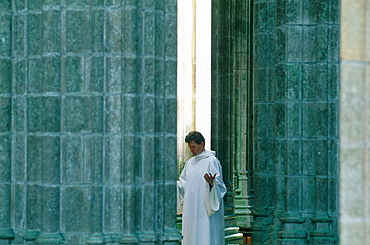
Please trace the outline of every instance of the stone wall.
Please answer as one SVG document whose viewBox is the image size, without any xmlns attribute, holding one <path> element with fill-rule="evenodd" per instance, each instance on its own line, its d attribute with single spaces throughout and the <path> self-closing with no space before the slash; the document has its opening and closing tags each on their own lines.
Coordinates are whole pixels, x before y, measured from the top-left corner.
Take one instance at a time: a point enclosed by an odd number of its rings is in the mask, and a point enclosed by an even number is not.
<svg viewBox="0 0 370 245">
<path fill-rule="evenodd" d="M 0 244 L 64 243 L 69 244 L 105 243 L 124 244 L 152 243 L 176 244 L 180 238 L 176 225 L 175 181 L 177 174 L 176 147 L 176 1 L 137 1 L 99 0 L 88 1 L 60 0 L 1 0 L 0 5 L 0 195 Z"/>
<path fill-rule="evenodd" d="M 369 152 L 370 140 L 370 132 L 369 128 L 370 122 L 370 0 L 353 1 L 343 0 L 341 3 L 341 33 L 340 38 L 341 42 L 340 57 L 341 55 L 340 114 L 340 224 L 340 240 L 341 244 L 370 244 L 370 156 Z"/>
</svg>

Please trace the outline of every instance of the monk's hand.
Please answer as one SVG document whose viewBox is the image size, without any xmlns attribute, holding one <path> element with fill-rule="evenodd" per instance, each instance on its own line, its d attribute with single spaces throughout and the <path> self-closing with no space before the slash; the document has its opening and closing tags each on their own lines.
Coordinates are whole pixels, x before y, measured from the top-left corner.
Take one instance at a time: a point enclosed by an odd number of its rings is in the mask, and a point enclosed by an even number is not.
<svg viewBox="0 0 370 245">
<path fill-rule="evenodd" d="M 208 184 L 212 185 L 214 182 L 215 176 L 216 178 L 216 172 L 213 176 L 211 173 L 205 173 L 204 178 Z"/>
</svg>

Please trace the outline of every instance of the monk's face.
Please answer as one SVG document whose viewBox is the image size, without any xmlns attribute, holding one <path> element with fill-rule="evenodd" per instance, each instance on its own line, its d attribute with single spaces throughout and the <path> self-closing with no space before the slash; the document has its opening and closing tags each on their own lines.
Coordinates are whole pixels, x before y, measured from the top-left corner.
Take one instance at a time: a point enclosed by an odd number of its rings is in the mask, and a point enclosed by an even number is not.
<svg viewBox="0 0 370 245">
<path fill-rule="evenodd" d="M 199 154 L 205 150 L 204 146 L 204 142 L 202 142 L 199 144 L 198 144 L 194 141 L 192 141 L 188 143 L 188 146 L 193 155 L 195 156 Z"/>
</svg>

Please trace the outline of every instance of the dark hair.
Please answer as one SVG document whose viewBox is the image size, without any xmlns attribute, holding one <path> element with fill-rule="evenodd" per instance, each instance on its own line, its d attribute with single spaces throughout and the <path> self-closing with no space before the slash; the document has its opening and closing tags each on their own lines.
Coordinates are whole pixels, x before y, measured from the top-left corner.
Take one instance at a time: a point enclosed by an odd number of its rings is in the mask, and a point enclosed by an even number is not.
<svg viewBox="0 0 370 245">
<path fill-rule="evenodd" d="M 189 132 L 186 136 L 185 139 L 186 144 L 187 143 L 191 143 L 189 142 L 193 141 L 198 144 L 201 144 L 199 143 L 204 142 L 205 144 L 205 140 L 203 136 L 200 132 L 194 131 Z"/>
</svg>

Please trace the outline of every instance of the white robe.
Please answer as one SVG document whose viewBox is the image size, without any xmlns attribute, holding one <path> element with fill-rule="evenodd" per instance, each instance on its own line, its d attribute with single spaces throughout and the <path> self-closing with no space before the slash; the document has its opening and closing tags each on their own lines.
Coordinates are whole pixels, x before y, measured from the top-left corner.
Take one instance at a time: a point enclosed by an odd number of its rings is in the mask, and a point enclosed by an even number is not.
<svg viewBox="0 0 370 245">
<path fill-rule="evenodd" d="M 213 245 L 224 244 L 224 211 L 223 198 L 226 193 L 226 187 L 222 178 L 222 169 L 219 161 L 215 156 L 214 152 L 210 151 L 205 151 L 193 157 L 186 163 L 184 168 L 177 183 L 178 191 L 178 213 L 182 213 L 182 233 L 183 237 L 182 244 L 187 245 Z M 217 174 L 212 189 L 204 178 L 205 173 Z"/>
</svg>

